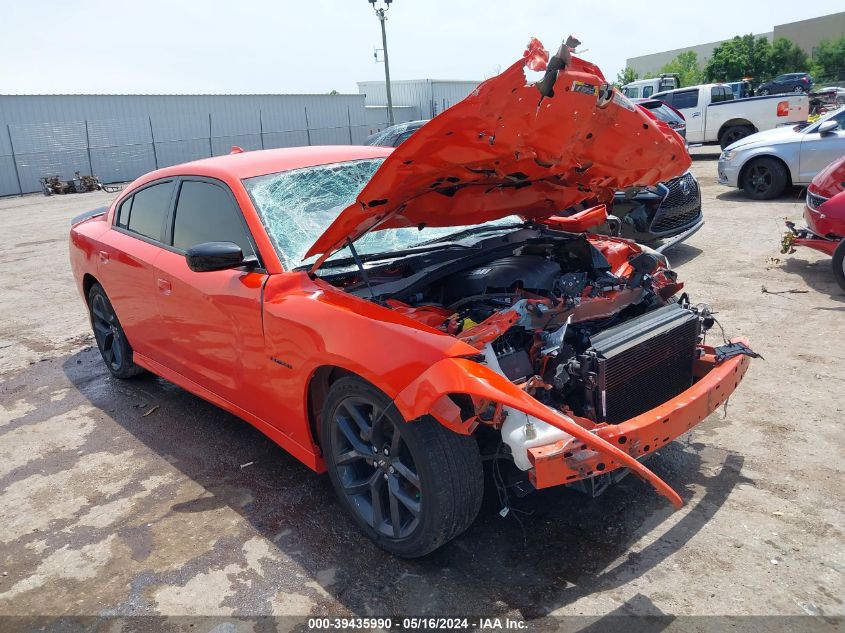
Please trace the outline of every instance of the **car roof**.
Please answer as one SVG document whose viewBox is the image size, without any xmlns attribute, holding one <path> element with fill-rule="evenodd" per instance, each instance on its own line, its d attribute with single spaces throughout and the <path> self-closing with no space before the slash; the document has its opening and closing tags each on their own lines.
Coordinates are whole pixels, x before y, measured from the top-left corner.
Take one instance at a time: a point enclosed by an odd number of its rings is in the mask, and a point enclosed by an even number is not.
<svg viewBox="0 0 845 633">
<path fill-rule="evenodd" d="M 168 167 L 151 172 L 142 178 L 144 182 L 170 176 L 187 175 L 218 177 L 230 177 L 242 179 L 284 171 L 319 165 L 362 159 L 387 157 L 393 149 L 388 147 L 341 145 L 339 146 L 312 146 L 281 148 L 265 150 L 245 151 L 207 158 Z"/>
</svg>

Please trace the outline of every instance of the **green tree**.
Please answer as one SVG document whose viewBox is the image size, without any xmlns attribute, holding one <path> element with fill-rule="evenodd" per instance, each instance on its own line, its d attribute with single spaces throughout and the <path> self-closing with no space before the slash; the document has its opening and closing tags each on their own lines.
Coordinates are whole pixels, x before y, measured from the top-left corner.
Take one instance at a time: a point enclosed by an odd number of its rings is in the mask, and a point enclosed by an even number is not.
<svg viewBox="0 0 845 633">
<path fill-rule="evenodd" d="M 756 38 L 751 34 L 741 36 L 737 36 L 721 44 L 715 48 L 712 55 L 705 65 L 704 72 L 705 78 L 710 81 L 736 81 L 748 76 L 759 80 L 768 74 L 772 46 L 766 38 L 761 36 Z"/>
<path fill-rule="evenodd" d="M 845 37 L 835 40 L 822 40 L 819 44 L 815 52 L 812 67 L 812 73 L 816 81 L 823 78 L 827 80 L 838 80 L 841 73 L 845 72 Z"/>
<path fill-rule="evenodd" d="M 618 72 L 614 85 L 618 87 L 625 85 L 634 81 L 638 79 L 639 77 L 635 70 L 631 67 L 627 67 Z"/>
<path fill-rule="evenodd" d="M 669 73 L 678 74 L 680 79 L 680 85 L 685 86 L 696 85 L 702 83 L 704 76 L 702 70 L 699 65 L 697 54 L 693 51 L 687 51 L 680 54 L 661 68 L 661 73 Z"/>
<path fill-rule="evenodd" d="M 768 73 L 772 76 L 776 76 L 785 73 L 807 71 L 810 67 L 810 62 L 807 54 L 796 44 L 786 38 L 781 37 L 775 40 L 772 44 L 770 52 Z"/>
</svg>

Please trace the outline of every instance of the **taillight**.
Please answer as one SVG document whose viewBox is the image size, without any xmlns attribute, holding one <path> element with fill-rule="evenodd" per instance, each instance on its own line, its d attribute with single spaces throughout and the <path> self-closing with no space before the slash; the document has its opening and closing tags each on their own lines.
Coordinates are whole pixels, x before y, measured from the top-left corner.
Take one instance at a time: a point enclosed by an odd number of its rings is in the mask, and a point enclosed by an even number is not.
<svg viewBox="0 0 845 633">
<path fill-rule="evenodd" d="M 784 117 L 789 115 L 789 101 L 782 101 L 777 104 L 777 117 Z"/>
<path fill-rule="evenodd" d="M 809 79 L 806 77 L 802 77 L 801 80 L 805 83 L 809 83 Z"/>
</svg>

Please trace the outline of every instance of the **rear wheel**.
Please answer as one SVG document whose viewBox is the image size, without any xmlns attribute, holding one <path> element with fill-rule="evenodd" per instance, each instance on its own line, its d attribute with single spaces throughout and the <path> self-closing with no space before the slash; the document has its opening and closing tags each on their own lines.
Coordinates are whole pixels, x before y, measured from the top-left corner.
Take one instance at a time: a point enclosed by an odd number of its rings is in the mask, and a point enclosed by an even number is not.
<svg viewBox="0 0 845 633">
<path fill-rule="evenodd" d="M 770 94 L 770 93 L 769 89 L 765 88 L 759 91 L 759 95 L 764 96 L 766 96 Z"/>
<path fill-rule="evenodd" d="M 140 375 L 144 370 L 133 362 L 133 351 L 127 340 L 113 308 L 102 286 L 95 283 L 89 290 L 88 299 L 91 322 L 96 342 L 102 357 L 112 375 L 121 379 L 125 379 Z"/>
<path fill-rule="evenodd" d="M 789 181 L 787 171 L 784 165 L 776 159 L 769 157 L 762 157 L 753 160 L 744 170 L 742 184 L 744 190 L 752 199 L 763 200 L 772 199 L 782 194 Z"/>
<path fill-rule="evenodd" d="M 400 416 L 387 396 L 365 381 L 356 377 L 344 377 L 335 382 L 329 390 L 321 419 L 321 440 L 328 473 L 341 503 L 368 536 L 389 553 L 404 557 L 418 557 L 430 553 L 468 528 L 478 514 L 483 494 L 483 472 L 478 447 L 474 438 L 453 433 L 431 418 L 425 417 L 409 423 Z"/>
<path fill-rule="evenodd" d="M 724 149 L 733 143 L 753 133 L 753 129 L 749 126 L 739 125 L 729 127 L 725 130 L 719 140 L 721 148 Z"/>
<path fill-rule="evenodd" d="M 843 239 L 834 252 L 832 261 L 834 277 L 842 290 L 845 291 L 845 239 Z"/>
<path fill-rule="evenodd" d="M 794 93 L 799 94 L 803 94 L 805 91 L 804 87 L 800 85 L 796 85 L 794 89 Z"/>
</svg>

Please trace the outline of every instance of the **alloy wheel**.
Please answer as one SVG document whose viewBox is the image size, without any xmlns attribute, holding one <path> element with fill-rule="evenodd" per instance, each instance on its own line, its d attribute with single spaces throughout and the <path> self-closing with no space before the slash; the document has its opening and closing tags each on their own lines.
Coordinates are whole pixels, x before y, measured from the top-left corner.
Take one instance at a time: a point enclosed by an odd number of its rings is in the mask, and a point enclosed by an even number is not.
<svg viewBox="0 0 845 633">
<path fill-rule="evenodd" d="M 400 431 L 384 412 L 365 398 L 348 397 L 337 406 L 331 423 L 333 458 L 342 490 L 350 502 L 354 512 L 379 534 L 394 539 L 404 538 L 412 533 L 420 523 L 422 508 L 422 489 L 416 466 Z"/>
<path fill-rule="evenodd" d="M 96 341 L 104 359 L 115 371 L 119 370 L 123 360 L 120 342 L 121 332 L 117 318 L 113 310 L 106 302 L 102 294 L 95 294 L 92 301 L 92 321 Z"/>
<path fill-rule="evenodd" d="M 751 183 L 753 191 L 763 194 L 771 188 L 773 180 L 771 170 L 763 164 L 757 164 L 752 166 L 751 167 L 747 177 Z"/>
</svg>

